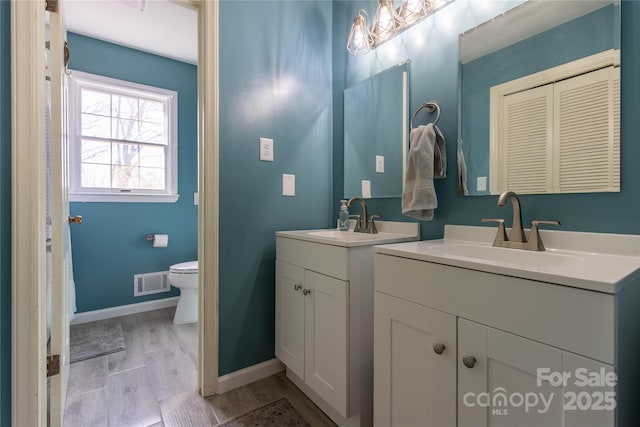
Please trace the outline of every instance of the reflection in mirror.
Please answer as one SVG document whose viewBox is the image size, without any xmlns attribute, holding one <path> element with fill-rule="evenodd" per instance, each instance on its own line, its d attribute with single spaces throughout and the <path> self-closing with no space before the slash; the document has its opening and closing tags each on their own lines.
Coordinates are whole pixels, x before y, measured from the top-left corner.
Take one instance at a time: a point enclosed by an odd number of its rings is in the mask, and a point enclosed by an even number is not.
<svg viewBox="0 0 640 427">
<path fill-rule="evenodd" d="M 344 197 L 383 198 L 402 197 L 404 161 L 407 148 L 408 98 L 408 73 L 409 65 L 408 61 L 388 69 L 344 90 Z"/>
<path fill-rule="evenodd" d="M 613 1 L 540 1 L 530 0 L 491 20 L 459 35 L 459 112 L 459 134 L 467 166 L 467 182 L 469 195 L 498 194 L 506 189 L 529 194 L 619 191 L 619 79 L 620 5 Z"/>
</svg>

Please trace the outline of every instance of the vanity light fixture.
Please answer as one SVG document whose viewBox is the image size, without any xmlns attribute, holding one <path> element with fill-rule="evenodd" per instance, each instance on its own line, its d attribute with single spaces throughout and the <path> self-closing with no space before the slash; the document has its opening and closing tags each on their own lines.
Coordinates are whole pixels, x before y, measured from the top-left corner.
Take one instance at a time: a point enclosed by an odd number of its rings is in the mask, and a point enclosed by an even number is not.
<svg viewBox="0 0 640 427">
<path fill-rule="evenodd" d="M 358 56 L 364 55 L 370 51 L 372 47 L 372 40 L 368 25 L 368 17 L 366 11 L 361 9 L 358 14 L 354 19 L 347 43 L 347 50 L 351 53 Z"/>
<path fill-rule="evenodd" d="M 393 0 L 379 0 L 377 9 L 371 29 L 367 29 L 367 16 L 366 11 L 360 9 L 353 22 L 347 44 L 347 50 L 354 55 L 363 55 L 412 26 L 416 24 L 454 0 L 402 0 L 401 6 L 394 10 Z"/>
<path fill-rule="evenodd" d="M 396 35 L 401 30 L 403 22 L 393 6 L 393 0 L 379 0 L 377 9 L 371 29 L 371 34 L 375 44 L 380 44 Z"/>
<path fill-rule="evenodd" d="M 428 15 L 432 8 L 432 0 L 403 0 L 402 4 L 398 10 L 400 18 L 402 19 L 405 26 L 410 25 L 419 21 Z"/>
</svg>

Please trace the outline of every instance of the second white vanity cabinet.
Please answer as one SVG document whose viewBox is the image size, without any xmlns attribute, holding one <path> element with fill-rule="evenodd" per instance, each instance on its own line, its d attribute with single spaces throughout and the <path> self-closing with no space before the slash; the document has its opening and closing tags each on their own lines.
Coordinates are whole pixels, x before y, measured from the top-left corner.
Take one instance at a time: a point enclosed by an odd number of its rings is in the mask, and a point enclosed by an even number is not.
<svg viewBox="0 0 640 427">
<path fill-rule="evenodd" d="M 495 229 L 447 226 L 444 240 L 390 245 L 375 248 L 374 337 L 374 426 L 495 426 L 596 427 L 636 425 L 638 410 L 634 400 L 640 388 L 640 375 L 635 356 L 640 348 L 640 340 L 635 330 L 640 321 L 640 240 L 639 236 L 585 235 L 585 233 L 551 232 L 543 234 L 549 252 L 528 253 L 489 246 Z M 571 242 L 584 250 L 584 254 L 572 250 Z M 476 234 L 477 241 L 459 240 Z"/>
<path fill-rule="evenodd" d="M 339 426 L 371 426 L 373 422 L 373 244 L 417 240 L 419 229 L 418 224 L 406 223 L 378 222 L 379 233 L 371 235 L 333 230 L 282 231 L 276 234 L 275 337 L 275 355 L 287 368 L 287 376 Z"/>
<path fill-rule="evenodd" d="M 347 320 L 348 282 L 281 261 L 276 262 L 276 356 L 314 391 L 342 415 L 346 417 L 347 411 Z"/>
</svg>

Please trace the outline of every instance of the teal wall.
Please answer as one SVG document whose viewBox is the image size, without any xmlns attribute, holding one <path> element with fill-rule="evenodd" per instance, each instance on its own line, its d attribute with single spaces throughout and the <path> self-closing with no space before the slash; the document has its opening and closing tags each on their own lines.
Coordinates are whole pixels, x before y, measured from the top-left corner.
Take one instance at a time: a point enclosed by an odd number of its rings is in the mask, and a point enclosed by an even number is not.
<svg viewBox="0 0 640 427">
<path fill-rule="evenodd" d="M 461 136 L 464 143 L 469 195 L 488 195 L 489 191 L 477 191 L 476 181 L 479 176 L 487 177 L 487 188 L 490 188 L 489 170 L 490 136 L 489 128 L 490 118 L 490 87 L 500 84 L 610 49 L 620 49 L 620 11 L 619 6 L 610 5 L 490 54 L 484 56 L 461 66 L 462 81 L 460 94 L 463 106 L 461 112 L 464 118 L 461 131 Z"/>
<path fill-rule="evenodd" d="M 0 426 L 10 426 L 11 414 L 11 255 L 11 146 L 10 77 L 10 25 L 9 1 L 1 0 L 0 5 Z"/>
<path fill-rule="evenodd" d="M 333 63 L 334 118 L 333 187 L 333 206 L 338 206 L 344 164 L 342 156 L 342 89 L 407 58 L 411 60 L 410 82 L 411 113 L 424 101 L 434 99 L 438 101 L 443 111 L 438 125 L 446 138 L 448 165 L 447 179 L 435 181 L 438 203 L 433 222 L 421 222 L 422 239 L 441 238 L 445 224 L 481 225 L 480 219 L 484 217 L 504 217 L 511 223 L 511 208 L 497 208 L 497 197 L 462 197 L 456 195 L 456 189 L 457 91 L 457 34 L 490 17 L 480 9 L 482 2 L 470 2 L 459 0 L 442 9 L 433 16 L 361 58 L 347 53 L 344 47 L 352 20 L 359 8 L 364 8 L 373 14 L 377 2 L 334 2 L 333 21 L 334 40 Z M 621 192 L 559 195 L 522 195 L 523 219 L 527 225 L 533 219 L 559 219 L 562 223 L 562 229 L 601 232 L 626 233 L 640 233 L 640 171 L 635 164 L 640 155 L 640 123 L 636 118 L 640 111 L 637 101 L 640 97 L 640 83 L 636 78 L 640 72 L 640 2 L 622 1 L 621 26 L 622 86 L 621 149 Z M 369 212 L 382 214 L 385 219 L 409 221 L 401 213 L 400 198 L 368 200 Z"/>
<path fill-rule="evenodd" d="M 220 5 L 220 257 L 219 317 L 220 374 L 225 374 L 274 357 L 275 232 L 279 230 L 328 227 L 332 216 L 331 195 L 332 106 L 331 93 L 331 2 L 323 1 L 222 1 Z M 274 139 L 274 162 L 259 162 L 258 142 L 260 136 Z M 296 197 L 282 197 L 282 173 L 296 174 Z"/>
<path fill-rule="evenodd" d="M 193 194 L 197 189 L 197 70 L 196 66 L 71 33 L 68 36 L 71 69 L 177 91 L 178 95 L 178 182 L 180 198 L 177 203 L 71 203 L 71 215 L 83 215 L 83 225 L 72 227 L 72 245 L 78 313 L 179 295 L 178 290 L 141 297 L 133 297 L 133 274 L 168 270 L 171 264 L 197 259 L 197 207 L 193 202 Z M 154 233 L 169 234 L 168 248 L 154 248 L 144 236 Z"/>
</svg>

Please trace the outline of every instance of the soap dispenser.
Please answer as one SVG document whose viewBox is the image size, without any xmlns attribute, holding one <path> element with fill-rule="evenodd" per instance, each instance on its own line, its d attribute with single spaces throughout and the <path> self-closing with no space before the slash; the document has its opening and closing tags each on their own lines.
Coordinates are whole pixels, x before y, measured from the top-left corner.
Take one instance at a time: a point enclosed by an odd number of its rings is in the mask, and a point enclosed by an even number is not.
<svg viewBox="0 0 640 427">
<path fill-rule="evenodd" d="M 339 214 L 339 227 L 338 227 L 340 231 L 348 231 L 348 220 L 349 214 L 347 206 L 347 200 L 341 200 L 341 204 Z"/>
</svg>

